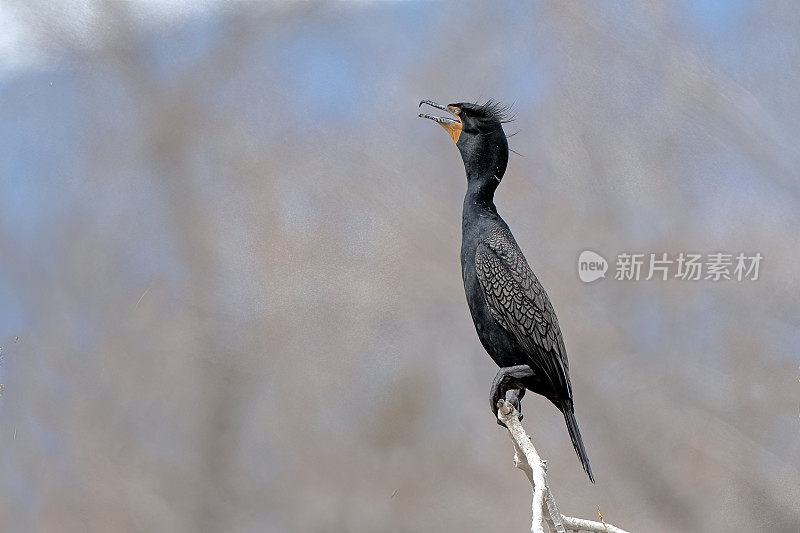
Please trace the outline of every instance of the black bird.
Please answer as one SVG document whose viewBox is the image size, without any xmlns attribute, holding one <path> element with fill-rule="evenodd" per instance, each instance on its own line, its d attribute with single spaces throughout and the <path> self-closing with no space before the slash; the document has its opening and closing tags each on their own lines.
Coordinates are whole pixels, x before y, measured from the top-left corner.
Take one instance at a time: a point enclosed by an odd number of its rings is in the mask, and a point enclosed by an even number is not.
<svg viewBox="0 0 800 533">
<path fill-rule="evenodd" d="M 499 399 L 507 397 L 521 413 L 521 400 L 527 389 L 546 397 L 563 413 L 573 445 L 590 480 L 594 480 L 575 417 L 566 351 L 556 315 L 547 294 L 528 264 L 505 221 L 499 216 L 493 200 L 494 194 L 506 170 L 509 148 L 502 124 L 508 122 L 507 109 L 493 101 L 480 105 L 469 103 L 439 104 L 425 99 L 419 105 L 426 104 L 451 113 L 454 118 L 422 114 L 418 116 L 436 121 L 449 133 L 459 150 L 466 170 L 467 188 L 463 206 L 461 260 L 463 281 L 470 311 L 481 343 L 500 368 L 492 384 L 489 402 L 496 417 Z"/>
</svg>

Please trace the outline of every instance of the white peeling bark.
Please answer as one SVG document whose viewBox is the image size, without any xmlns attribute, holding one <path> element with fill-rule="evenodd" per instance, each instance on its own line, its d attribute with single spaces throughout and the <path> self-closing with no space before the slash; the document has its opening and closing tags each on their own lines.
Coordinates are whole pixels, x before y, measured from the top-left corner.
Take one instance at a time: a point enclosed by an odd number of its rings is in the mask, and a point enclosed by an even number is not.
<svg viewBox="0 0 800 533">
<path fill-rule="evenodd" d="M 565 533 L 569 531 L 581 532 L 580 531 L 604 533 L 628 533 L 623 530 L 606 523 L 564 516 L 559 511 L 546 480 L 546 464 L 539 456 L 530 438 L 526 433 L 519 420 L 518 413 L 511 403 L 503 399 L 498 404 L 498 419 L 505 424 L 515 447 L 514 464 L 525 473 L 532 487 L 532 516 L 531 533 L 545 533 L 545 522 L 549 531 L 556 533 Z"/>
</svg>

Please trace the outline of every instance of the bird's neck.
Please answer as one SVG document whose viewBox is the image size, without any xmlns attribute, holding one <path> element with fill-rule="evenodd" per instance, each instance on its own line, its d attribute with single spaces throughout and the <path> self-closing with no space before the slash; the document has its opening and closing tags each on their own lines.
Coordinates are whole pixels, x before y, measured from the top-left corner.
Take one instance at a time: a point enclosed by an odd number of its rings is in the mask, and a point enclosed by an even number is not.
<svg viewBox="0 0 800 533">
<path fill-rule="evenodd" d="M 466 199 L 470 199 L 478 206 L 494 208 L 493 197 L 502 177 L 495 172 L 489 171 L 472 172 L 467 171 L 467 188 Z"/>
<path fill-rule="evenodd" d="M 464 210 L 463 212 L 465 216 L 472 213 L 488 213 L 496 215 L 497 213 L 493 200 L 495 191 L 500 180 L 492 174 L 473 175 L 467 174 L 468 186 L 464 201 Z"/>
</svg>

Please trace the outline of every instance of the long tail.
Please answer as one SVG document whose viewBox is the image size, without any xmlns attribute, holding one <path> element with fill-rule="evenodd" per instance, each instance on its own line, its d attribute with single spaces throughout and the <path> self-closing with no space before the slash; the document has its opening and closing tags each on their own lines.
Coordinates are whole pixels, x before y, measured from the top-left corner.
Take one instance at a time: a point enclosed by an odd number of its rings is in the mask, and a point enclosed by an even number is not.
<svg viewBox="0 0 800 533">
<path fill-rule="evenodd" d="M 572 406 L 565 405 L 561 410 L 562 410 L 571 439 L 575 450 L 587 475 L 592 483 L 595 483 L 590 466 L 588 457 L 583 444 L 581 436 L 574 414 Z"/>
</svg>

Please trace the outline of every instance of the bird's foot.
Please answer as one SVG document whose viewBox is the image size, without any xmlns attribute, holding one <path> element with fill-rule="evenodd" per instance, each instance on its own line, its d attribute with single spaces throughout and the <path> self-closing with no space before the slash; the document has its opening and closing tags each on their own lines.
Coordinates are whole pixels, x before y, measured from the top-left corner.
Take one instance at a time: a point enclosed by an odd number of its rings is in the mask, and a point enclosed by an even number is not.
<svg viewBox="0 0 800 533">
<path fill-rule="evenodd" d="M 495 378 L 492 384 L 489 401 L 494 415 L 500 425 L 505 426 L 497 417 L 499 402 L 507 398 L 518 411 L 520 420 L 522 419 L 521 404 L 521 400 L 525 393 L 526 388 L 521 380 L 533 375 L 532 369 L 527 365 L 517 365 L 519 366 L 501 368 Z"/>
<path fill-rule="evenodd" d="M 525 393 L 525 389 L 523 385 L 521 388 L 511 389 L 506 392 L 506 400 L 511 403 L 514 408 L 518 414 L 518 418 L 521 422 L 523 419 L 523 415 L 521 405 L 521 400 Z M 498 417 L 498 423 L 504 427 L 507 427 L 501 422 Z"/>
</svg>

